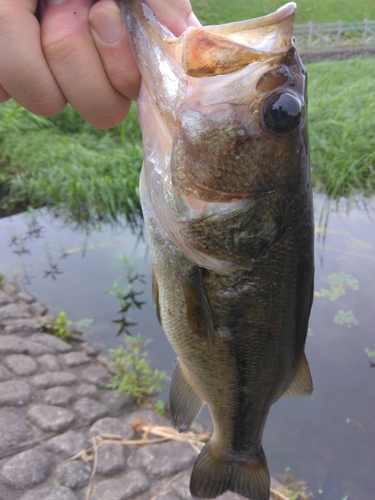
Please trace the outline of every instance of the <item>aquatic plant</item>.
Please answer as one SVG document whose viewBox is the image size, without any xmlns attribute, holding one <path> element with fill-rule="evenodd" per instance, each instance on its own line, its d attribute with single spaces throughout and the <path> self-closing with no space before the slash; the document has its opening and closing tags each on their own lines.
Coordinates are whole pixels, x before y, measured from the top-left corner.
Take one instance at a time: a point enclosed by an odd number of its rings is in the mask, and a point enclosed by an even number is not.
<svg viewBox="0 0 375 500">
<path fill-rule="evenodd" d="M 148 360 L 148 352 L 143 349 L 150 341 L 144 340 L 139 334 L 135 337 L 127 336 L 125 340 L 125 347 L 121 347 L 109 350 L 109 355 L 112 361 L 112 365 L 115 373 L 113 382 L 108 385 L 108 387 L 122 391 L 127 395 L 132 396 L 138 405 L 145 399 L 163 388 L 162 381 L 168 379 L 167 373 L 163 370 L 156 369 L 152 369 Z"/>
<path fill-rule="evenodd" d="M 137 270 L 138 262 L 133 256 L 124 255 L 119 262 L 113 265 L 122 271 L 121 275 L 117 278 L 113 284 L 112 289 L 106 292 L 109 295 L 113 295 L 120 301 L 121 307 L 119 311 L 121 318 L 112 321 L 119 324 L 119 328 L 117 335 L 124 333 L 128 335 L 131 335 L 129 328 L 137 324 L 129 320 L 128 313 L 131 308 L 135 308 L 140 309 L 146 303 L 139 300 L 138 296 L 143 294 L 143 291 L 136 291 L 134 286 L 138 283 L 145 284 L 144 275 L 138 274 Z"/>
<path fill-rule="evenodd" d="M 353 276 L 343 272 L 338 273 L 334 273 L 330 274 L 327 278 L 327 282 L 331 285 L 329 289 L 320 288 L 320 291 L 315 291 L 314 294 L 317 297 L 328 297 L 330 301 L 336 301 L 340 297 L 345 294 L 347 288 L 348 288 L 356 292 L 359 288 L 359 283 L 357 279 Z"/>
<path fill-rule="evenodd" d="M 336 315 L 334 317 L 334 322 L 340 325 L 345 325 L 349 328 L 350 328 L 354 325 L 358 325 L 358 321 L 354 314 L 352 310 L 345 311 L 341 309 L 340 309 Z"/>
<path fill-rule="evenodd" d="M 375 349 L 373 350 L 370 349 L 366 347 L 364 350 L 368 357 L 369 357 L 371 366 L 374 367 L 375 365 Z M 375 343 L 374 346 L 375 348 Z"/>
</svg>

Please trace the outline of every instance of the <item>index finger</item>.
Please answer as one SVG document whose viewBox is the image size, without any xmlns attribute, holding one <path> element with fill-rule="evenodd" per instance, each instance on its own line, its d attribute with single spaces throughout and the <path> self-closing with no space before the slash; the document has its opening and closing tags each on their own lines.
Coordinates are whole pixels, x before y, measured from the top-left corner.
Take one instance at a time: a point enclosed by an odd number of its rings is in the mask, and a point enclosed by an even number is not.
<svg viewBox="0 0 375 500">
<path fill-rule="evenodd" d="M 37 0 L 2 0 L 0 7 L 0 86 L 3 90 L 1 93 L 4 98 L 9 95 L 29 111 L 39 115 L 48 115 L 57 113 L 65 106 L 66 100 L 48 66 L 42 50 L 40 38 L 40 26 L 34 14 L 37 6 Z"/>
</svg>

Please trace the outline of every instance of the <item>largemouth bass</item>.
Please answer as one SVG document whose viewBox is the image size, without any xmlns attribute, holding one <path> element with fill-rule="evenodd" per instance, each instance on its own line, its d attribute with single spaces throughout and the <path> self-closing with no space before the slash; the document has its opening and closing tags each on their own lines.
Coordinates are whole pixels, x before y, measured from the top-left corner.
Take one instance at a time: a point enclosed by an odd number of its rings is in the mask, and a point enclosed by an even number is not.
<svg viewBox="0 0 375 500">
<path fill-rule="evenodd" d="M 253 500 L 268 500 L 270 482 L 267 464 L 261 442 L 263 431 L 271 405 L 284 395 L 309 395 L 312 391 L 312 383 L 304 349 L 313 294 L 313 209 L 309 174 L 306 105 L 306 74 L 291 38 L 296 5 L 290 2 L 271 15 L 252 20 L 202 28 L 188 28 L 178 39 L 158 21 L 150 8 L 139 0 L 122 0 L 122 9 L 136 59 L 142 75 L 142 85 L 138 102 L 144 149 L 144 159 L 140 187 L 142 207 L 152 255 L 154 301 L 161 324 L 179 359 L 171 384 L 170 409 L 173 424 L 181 431 L 188 429 L 204 404 L 208 405 L 214 427 L 213 435 L 198 457 L 192 472 L 190 487 L 193 497 L 214 498 L 228 490 Z"/>
</svg>

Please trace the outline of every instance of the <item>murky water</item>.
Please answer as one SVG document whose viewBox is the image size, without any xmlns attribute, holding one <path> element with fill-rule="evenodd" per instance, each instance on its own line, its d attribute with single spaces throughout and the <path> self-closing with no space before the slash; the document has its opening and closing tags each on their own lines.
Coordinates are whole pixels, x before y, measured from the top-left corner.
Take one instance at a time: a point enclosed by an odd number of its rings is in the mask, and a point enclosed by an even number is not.
<svg viewBox="0 0 375 500">
<path fill-rule="evenodd" d="M 305 480 L 315 499 L 338 500 L 373 500 L 375 496 L 375 367 L 371 367 L 371 351 L 375 351 L 375 199 L 367 203 L 348 207 L 346 202 L 330 206 L 316 196 L 316 273 L 315 298 L 306 350 L 314 381 L 314 394 L 308 398 L 283 398 L 272 409 L 265 429 L 264 446 L 272 474 L 289 471 L 298 479 Z M 145 275 L 145 285 L 138 278 L 133 282 L 134 291 L 144 293 L 134 296 L 135 300 L 145 302 L 141 309 L 131 305 L 126 316 L 127 321 L 138 324 L 129 327 L 132 333 L 141 332 L 144 338 L 154 339 L 148 348 L 153 366 L 172 372 L 175 356 L 156 320 L 151 300 L 150 259 L 142 234 L 130 230 L 105 228 L 88 236 L 51 218 L 41 210 L 32 215 L 28 214 L 0 220 L 0 272 L 23 282 L 28 290 L 49 307 L 51 315 L 64 309 L 71 320 L 77 321 L 87 318 L 93 320 L 87 331 L 92 341 L 99 341 L 109 349 L 121 344 L 121 337 L 117 336 L 120 304 L 115 296 L 106 294 L 120 276 L 125 276 L 118 284 L 127 286 L 126 269 L 115 267 L 125 255 L 135 255 L 139 266 L 130 276 Z M 167 398 L 167 388 L 161 395 Z"/>
</svg>

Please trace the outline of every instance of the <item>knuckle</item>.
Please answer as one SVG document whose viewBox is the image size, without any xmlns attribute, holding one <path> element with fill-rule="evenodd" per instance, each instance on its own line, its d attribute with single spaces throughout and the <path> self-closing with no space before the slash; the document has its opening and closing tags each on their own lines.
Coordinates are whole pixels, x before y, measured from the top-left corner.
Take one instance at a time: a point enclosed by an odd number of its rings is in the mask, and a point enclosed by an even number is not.
<svg viewBox="0 0 375 500">
<path fill-rule="evenodd" d="M 64 62 L 71 59 L 72 56 L 79 53 L 79 36 L 75 33 L 71 31 L 56 31 L 42 34 L 42 45 L 45 56 L 49 61 L 55 61 Z"/>
</svg>

